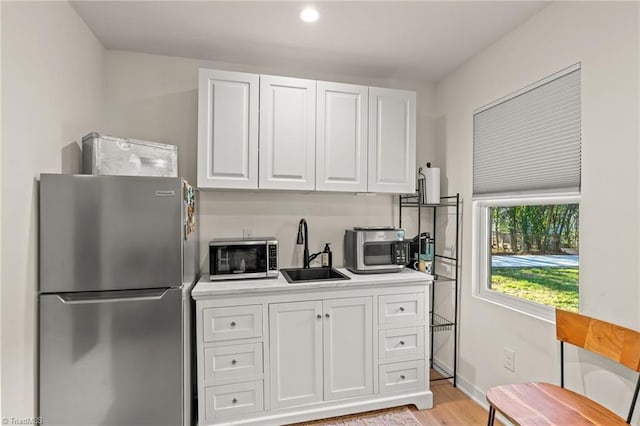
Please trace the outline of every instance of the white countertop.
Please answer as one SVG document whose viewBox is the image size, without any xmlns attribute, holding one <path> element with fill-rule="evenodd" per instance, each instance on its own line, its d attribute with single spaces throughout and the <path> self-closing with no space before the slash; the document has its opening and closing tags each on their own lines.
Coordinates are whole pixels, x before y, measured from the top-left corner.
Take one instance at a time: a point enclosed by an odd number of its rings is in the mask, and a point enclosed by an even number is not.
<svg viewBox="0 0 640 426">
<path fill-rule="evenodd" d="M 386 284 L 418 284 L 427 285 L 433 281 L 433 277 L 425 273 L 406 268 L 399 272 L 376 274 L 355 274 L 343 268 L 335 268 L 339 271 L 350 278 L 349 280 L 330 280 L 315 282 L 309 282 L 292 284 L 287 282 L 280 272 L 277 278 L 265 279 L 210 281 L 208 274 L 203 275 L 192 291 L 192 297 L 196 299 L 213 296 L 243 293 L 257 293 L 290 290 L 305 290 L 352 287 L 365 285 Z"/>
</svg>

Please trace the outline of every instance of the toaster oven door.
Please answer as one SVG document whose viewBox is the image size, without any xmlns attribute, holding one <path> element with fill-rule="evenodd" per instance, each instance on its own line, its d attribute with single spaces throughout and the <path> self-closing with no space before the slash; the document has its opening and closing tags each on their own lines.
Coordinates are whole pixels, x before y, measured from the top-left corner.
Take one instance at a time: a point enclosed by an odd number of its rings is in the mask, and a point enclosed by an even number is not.
<svg viewBox="0 0 640 426">
<path fill-rule="evenodd" d="M 371 271 L 382 272 L 398 270 L 403 268 L 406 263 L 407 242 L 401 241 L 364 241 L 359 247 L 360 252 L 358 258 L 359 263 L 358 268 L 364 271 Z"/>
</svg>

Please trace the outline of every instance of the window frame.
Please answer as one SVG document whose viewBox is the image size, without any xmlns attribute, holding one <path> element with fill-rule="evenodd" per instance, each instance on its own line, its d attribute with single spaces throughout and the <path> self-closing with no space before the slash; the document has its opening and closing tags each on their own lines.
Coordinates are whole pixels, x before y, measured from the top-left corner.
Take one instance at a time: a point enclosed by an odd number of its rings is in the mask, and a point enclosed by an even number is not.
<svg viewBox="0 0 640 426">
<path fill-rule="evenodd" d="M 555 307 L 538 303 L 496 291 L 491 289 L 491 251 L 490 247 L 491 233 L 491 219 L 489 211 L 491 207 L 503 207 L 525 205 L 577 204 L 581 209 L 580 193 L 572 193 L 507 195 L 480 197 L 475 197 L 472 201 L 472 284 L 474 297 L 553 323 L 555 319 Z M 581 295 L 579 291 L 579 307 Z M 582 245 L 579 240 L 578 245 Z"/>
</svg>

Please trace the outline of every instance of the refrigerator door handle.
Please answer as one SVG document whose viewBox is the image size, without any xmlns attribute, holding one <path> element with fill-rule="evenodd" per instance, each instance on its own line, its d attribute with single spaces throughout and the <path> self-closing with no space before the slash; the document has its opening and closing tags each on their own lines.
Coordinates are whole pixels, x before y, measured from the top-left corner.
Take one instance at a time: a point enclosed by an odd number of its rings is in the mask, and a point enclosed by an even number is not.
<svg viewBox="0 0 640 426">
<path fill-rule="evenodd" d="M 96 292 L 66 293 L 64 294 L 58 294 L 57 297 L 62 303 L 69 304 L 83 304 L 98 303 L 121 302 L 146 301 L 161 300 L 170 288 L 163 289 L 140 290 L 122 291 Z"/>
</svg>

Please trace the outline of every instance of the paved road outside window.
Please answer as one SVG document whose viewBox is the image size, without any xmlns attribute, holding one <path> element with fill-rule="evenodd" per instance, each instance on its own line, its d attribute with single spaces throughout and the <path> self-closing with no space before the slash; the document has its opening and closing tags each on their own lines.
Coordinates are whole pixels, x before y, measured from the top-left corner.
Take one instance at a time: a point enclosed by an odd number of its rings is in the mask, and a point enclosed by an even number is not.
<svg viewBox="0 0 640 426">
<path fill-rule="evenodd" d="M 496 255 L 492 257 L 492 268 L 515 267 L 578 267 L 579 255 Z"/>
</svg>

